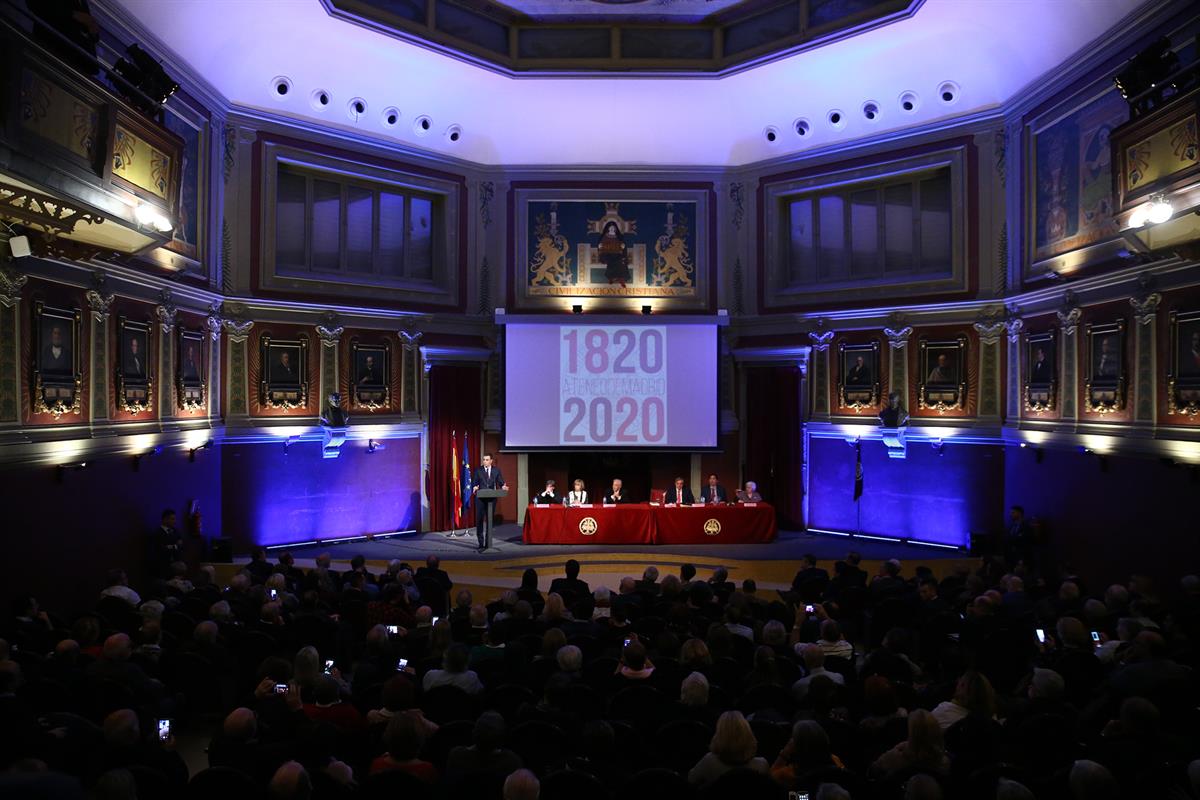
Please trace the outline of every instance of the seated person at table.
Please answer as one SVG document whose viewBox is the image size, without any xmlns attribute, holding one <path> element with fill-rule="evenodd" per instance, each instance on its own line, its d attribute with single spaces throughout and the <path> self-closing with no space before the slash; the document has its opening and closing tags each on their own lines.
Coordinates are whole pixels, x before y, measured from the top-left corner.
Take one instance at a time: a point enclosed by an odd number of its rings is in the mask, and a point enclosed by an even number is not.
<svg viewBox="0 0 1200 800">
<path fill-rule="evenodd" d="M 695 502 L 694 496 L 690 489 L 685 487 L 683 477 L 677 477 L 674 482 L 674 486 L 666 492 L 664 499 L 664 504 L 691 504 Z"/>
<path fill-rule="evenodd" d="M 565 502 L 569 505 L 577 505 L 589 503 L 589 497 L 585 487 L 584 481 L 576 478 L 573 482 L 573 489 L 568 494 Z"/>
<path fill-rule="evenodd" d="M 716 474 L 710 474 L 704 487 L 701 492 L 701 502 L 706 504 L 723 503 L 727 503 L 727 493 L 723 486 L 720 485 Z"/>
<path fill-rule="evenodd" d="M 623 481 L 619 478 L 613 480 L 611 492 L 603 498 L 603 503 L 608 504 L 622 504 L 630 502 L 627 496 L 623 491 Z"/>
<path fill-rule="evenodd" d="M 758 493 L 756 483 L 752 481 L 746 481 L 744 488 L 736 493 L 736 498 L 738 502 L 746 503 L 747 502 L 762 502 L 762 495 Z"/>
<path fill-rule="evenodd" d="M 551 505 L 557 505 L 562 503 L 562 497 L 556 492 L 556 481 L 547 479 L 544 491 L 533 498 L 533 503 L 540 505 L 544 504 Z"/>
</svg>

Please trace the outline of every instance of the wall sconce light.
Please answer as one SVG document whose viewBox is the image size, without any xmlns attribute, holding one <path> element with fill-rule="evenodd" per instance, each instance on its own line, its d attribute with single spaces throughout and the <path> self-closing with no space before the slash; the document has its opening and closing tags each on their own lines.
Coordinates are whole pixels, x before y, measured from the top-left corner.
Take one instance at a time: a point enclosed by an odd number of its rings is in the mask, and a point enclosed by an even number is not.
<svg viewBox="0 0 1200 800">
<path fill-rule="evenodd" d="M 644 315 L 651 315 L 652 311 L 652 305 L 643 305 L 641 308 L 641 313 Z"/>
<path fill-rule="evenodd" d="M 288 436 L 284 441 L 284 445 L 285 455 L 287 455 L 291 445 L 298 440 L 298 437 L 292 436 Z"/>
<path fill-rule="evenodd" d="M 66 471 L 80 471 L 87 467 L 88 462 L 84 461 L 64 464 L 60 464 L 56 466 L 56 479 L 58 483 L 63 483 Z"/>
<path fill-rule="evenodd" d="M 1149 224 L 1154 225 L 1163 223 L 1171 219 L 1174 212 L 1172 204 L 1165 194 L 1159 193 L 1150 196 L 1149 200 L 1136 208 L 1130 217 L 1128 225 L 1131 228 L 1141 228 Z"/>
<path fill-rule="evenodd" d="M 369 438 L 366 450 L 368 454 L 374 453 L 378 451 L 386 449 L 386 444 Z"/>
<path fill-rule="evenodd" d="M 194 464 L 197 450 L 205 450 L 210 449 L 213 445 L 213 441 L 210 439 L 203 444 L 189 450 L 189 462 Z"/>
<path fill-rule="evenodd" d="M 143 202 L 139 202 L 134 211 L 135 218 L 140 225 L 152 228 L 161 233 L 170 232 L 175 226 L 156 206 Z"/>
<path fill-rule="evenodd" d="M 142 453 L 133 454 L 133 471 L 138 472 L 140 468 L 140 462 L 142 458 L 155 456 L 161 454 L 163 451 L 163 446 L 159 444 Z"/>
<path fill-rule="evenodd" d="M 581 304 L 574 304 L 571 308 L 572 313 L 577 315 L 583 313 L 583 308 Z"/>
<path fill-rule="evenodd" d="M 932 449 L 938 456 L 942 456 L 944 453 L 944 441 L 941 439 L 934 439 L 931 443 Z"/>
</svg>

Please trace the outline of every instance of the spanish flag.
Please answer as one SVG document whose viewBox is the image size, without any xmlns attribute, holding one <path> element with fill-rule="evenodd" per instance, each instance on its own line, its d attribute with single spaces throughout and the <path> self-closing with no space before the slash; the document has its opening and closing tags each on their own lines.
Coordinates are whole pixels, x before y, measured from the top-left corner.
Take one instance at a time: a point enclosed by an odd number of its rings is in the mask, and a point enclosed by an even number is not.
<svg viewBox="0 0 1200 800">
<path fill-rule="evenodd" d="M 462 507 L 461 486 L 457 448 L 456 433 L 452 431 L 451 440 L 451 484 L 453 516 L 453 528 L 459 528 L 462 523 Z"/>
</svg>

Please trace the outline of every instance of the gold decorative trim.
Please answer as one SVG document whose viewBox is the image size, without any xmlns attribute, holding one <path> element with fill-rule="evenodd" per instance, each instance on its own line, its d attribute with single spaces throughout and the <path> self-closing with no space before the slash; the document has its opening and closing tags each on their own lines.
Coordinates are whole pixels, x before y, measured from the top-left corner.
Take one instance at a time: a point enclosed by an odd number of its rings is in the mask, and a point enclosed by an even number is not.
<svg viewBox="0 0 1200 800">
<path fill-rule="evenodd" d="M 960 410 L 965 409 L 965 402 L 967 394 L 965 383 L 958 383 L 956 390 L 957 400 L 949 405 L 940 399 L 938 402 L 931 404 L 926 401 L 926 385 L 923 381 L 918 384 L 918 408 L 925 410 L 933 410 L 940 414 L 944 414 L 949 411 Z"/>
<path fill-rule="evenodd" d="M 117 403 L 118 409 L 130 414 L 137 414 L 152 410 L 154 398 L 153 378 L 148 376 L 145 387 L 146 395 L 144 401 L 131 401 L 126 394 L 126 388 L 123 376 L 118 368 L 117 373 Z"/>
<path fill-rule="evenodd" d="M 64 400 L 60 399 L 49 405 L 45 403 L 44 389 L 40 373 L 35 372 L 35 394 L 33 408 L 34 413 L 51 414 L 56 420 L 64 414 L 79 414 L 81 410 L 81 396 L 82 376 L 77 374 L 74 381 L 72 400 L 72 405 L 67 406 Z"/>
<path fill-rule="evenodd" d="M 1056 404 L 1057 385 L 1057 381 L 1051 381 L 1047 390 L 1047 399 L 1045 403 L 1033 400 L 1033 392 L 1035 391 L 1027 381 L 1024 385 L 1024 410 L 1032 412 L 1047 412 L 1053 410 Z M 1038 389 L 1039 393 L 1044 390 Z"/>
<path fill-rule="evenodd" d="M 203 410 L 207 404 L 207 381 L 201 381 L 198 388 L 199 396 L 193 399 L 186 396 L 189 391 L 193 392 L 197 390 L 196 386 L 186 386 L 181 377 L 176 380 L 177 405 L 179 409 L 188 412 Z"/>
<path fill-rule="evenodd" d="M 1197 392 L 1197 399 L 1180 403 L 1177 394 L 1176 378 L 1169 378 L 1167 386 L 1167 411 L 1169 415 L 1175 415 L 1191 417 L 1200 415 L 1200 392 Z"/>
<path fill-rule="evenodd" d="M 1092 381 L 1090 379 L 1085 382 L 1085 392 L 1084 405 L 1086 410 L 1091 413 L 1104 414 L 1116 413 L 1125 409 L 1125 379 L 1122 375 L 1114 388 L 1097 388 L 1096 392 L 1112 393 L 1114 399 L 1110 402 L 1101 400 L 1097 401 L 1093 393 Z"/>
<path fill-rule="evenodd" d="M 881 390 L 879 382 L 874 383 L 869 393 L 869 398 L 865 401 L 856 400 L 848 403 L 844 384 L 839 380 L 836 385 L 837 396 L 839 397 L 842 408 L 851 409 L 857 414 L 864 410 L 873 410 L 879 406 Z M 862 389 L 857 391 L 862 394 Z"/>
</svg>

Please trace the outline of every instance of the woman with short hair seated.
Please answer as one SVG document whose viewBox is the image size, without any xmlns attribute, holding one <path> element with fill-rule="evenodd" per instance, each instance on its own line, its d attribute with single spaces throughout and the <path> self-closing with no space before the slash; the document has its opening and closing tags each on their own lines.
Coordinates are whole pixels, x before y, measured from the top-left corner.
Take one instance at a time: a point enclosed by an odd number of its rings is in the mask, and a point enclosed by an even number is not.
<svg viewBox="0 0 1200 800">
<path fill-rule="evenodd" d="M 740 711 L 726 711 L 718 719 L 715 733 L 710 744 L 710 750 L 688 773 L 688 782 L 700 788 L 706 787 L 726 773 L 736 769 L 748 769 L 761 774 L 767 774 L 769 766 L 764 758 L 756 756 L 757 740 L 749 724 Z"/>
</svg>

